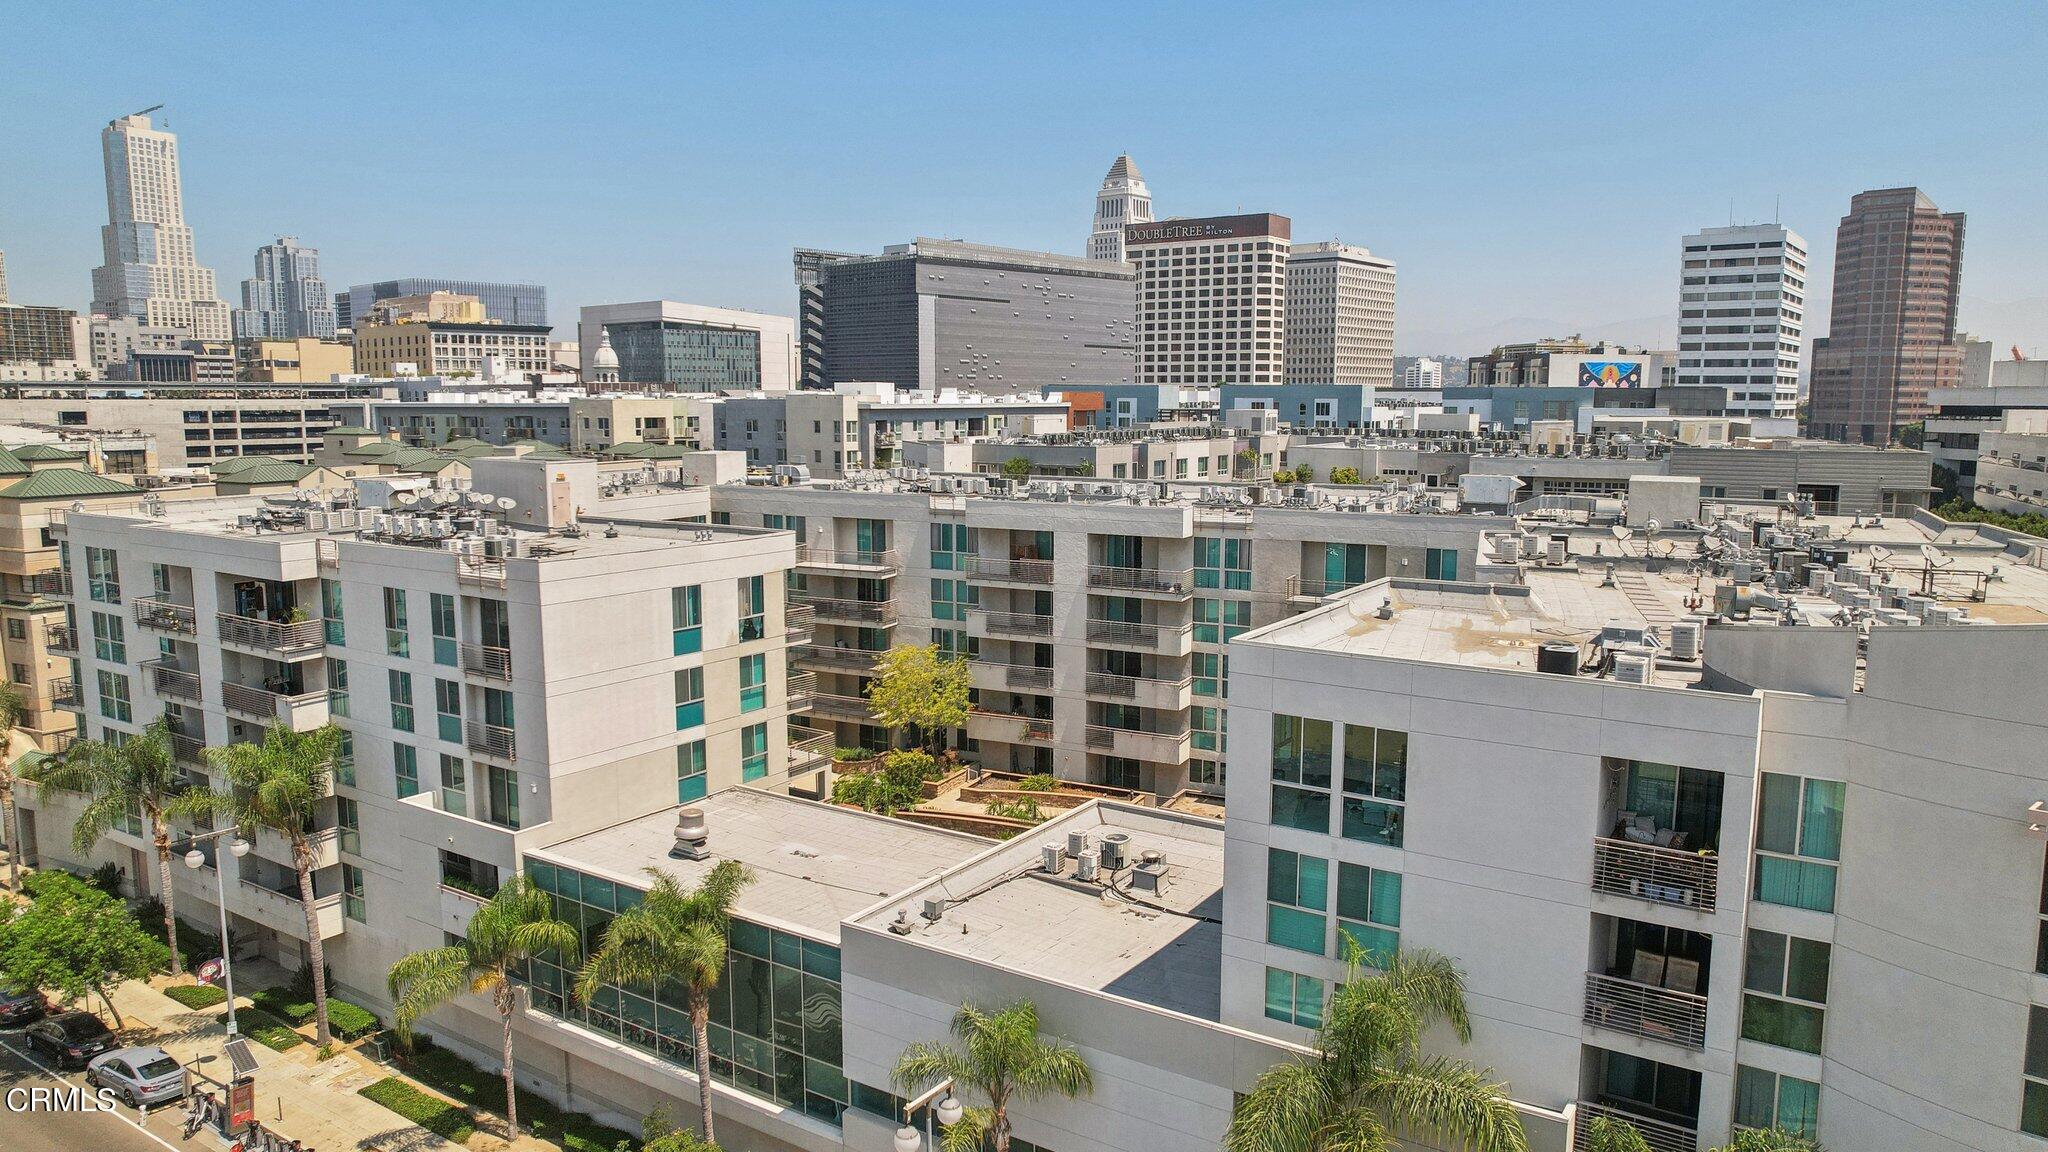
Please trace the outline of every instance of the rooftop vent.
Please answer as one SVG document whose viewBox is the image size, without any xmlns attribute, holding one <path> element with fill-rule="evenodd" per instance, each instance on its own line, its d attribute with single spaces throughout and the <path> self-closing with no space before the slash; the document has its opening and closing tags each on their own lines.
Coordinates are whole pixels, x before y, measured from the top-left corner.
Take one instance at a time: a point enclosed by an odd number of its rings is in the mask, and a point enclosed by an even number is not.
<svg viewBox="0 0 2048 1152">
<path fill-rule="evenodd" d="M 1163 853 L 1157 850 L 1145 850 L 1133 868 L 1130 883 L 1134 891 L 1148 892 L 1158 897 L 1165 897 L 1168 887 L 1168 872 Z"/>
<path fill-rule="evenodd" d="M 671 858 L 702 860 L 709 858 L 708 843 L 708 824 L 701 808 L 690 806 L 680 809 L 674 835 L 675 841 L 670 853 Z"/>
</svg>

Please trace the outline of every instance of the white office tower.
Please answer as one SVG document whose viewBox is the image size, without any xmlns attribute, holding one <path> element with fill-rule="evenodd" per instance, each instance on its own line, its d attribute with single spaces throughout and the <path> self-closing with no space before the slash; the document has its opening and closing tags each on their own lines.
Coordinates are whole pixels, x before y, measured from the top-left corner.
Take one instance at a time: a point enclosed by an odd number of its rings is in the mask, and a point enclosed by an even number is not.
<svg viewBox="0 0 2048 1152">
<path fill-rule="evenodd" d="M 1285 383 L 1340 383 L 1392 386 L 1396 272 L 1394 262 L 1373 256 L 1368 249 L 1331 242 L 1292 244 L 1286 272 Z"/>
<path fill-rule="evenodd" d="M 1683 238 L 1678 385 L 1724 387 L 1728 416 L 1793 418 L 1796 414 L 1798 376 L 1801 360 L 1807 249 L 1803 237 L 1787 228 L 1773 224 L 1707 228 Z"/>
<path fill-rule="evenodd" d="M 137 319 L 147 326 L 188 330 L 197 339 L 227 340 L 231 331 L 229 306 L 218 298 L 213 270 L 197 264 L 192 234 L 183 217 L 176 135 L 153 128 L 148 115 L 140 113 L 113 120 L 101 132 L 110 222 L 102 229 L 104 263 L 92 272 L 94 314 Z"/>
<path fill-rule="evenodd" d="M 1404 388 L 1419 389 L 1432 389 L 1441 388 L 1443 384 L 1443 366 L 1441 361 L 1429 358 L 1418 358 L 1406 368 L 1401 383 Z"/>
<path fill-rule="evenodd" d="M 254 277 L 241 282 L 243 306 L 233 312 L 234 337 L 284 339 L 309 338 L 330 339 L 336 334 L 337 320 L 333 299 L 320 275 L 318 250 L 300 245 L 296 237 L 285 236 L 259 248 L 254 257 Z"/>
<path fill-rule="evenodd" d="M 8 290 L 4 252 L 0 252 L 0 305 L 6 305 L 8 301 Z"/>
<path fill-rule="evenodd" d="M 1129 155 L 1118 155 L 1097 193 L 1093 230 L 1086 254 L 1092 259 L 1118 261 L 1124 260 L 1124 229 L 1126 225 L 1148 223 L 1154 219 L 1149 189 Z"/>
</svg>

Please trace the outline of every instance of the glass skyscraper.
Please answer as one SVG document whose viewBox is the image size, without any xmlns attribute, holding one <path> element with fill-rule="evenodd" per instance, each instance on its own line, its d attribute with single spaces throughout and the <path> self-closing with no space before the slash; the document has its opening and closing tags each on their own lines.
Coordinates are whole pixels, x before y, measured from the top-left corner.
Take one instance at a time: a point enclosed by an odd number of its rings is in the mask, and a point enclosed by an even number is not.
<svg viewBox="0 0 2048 1152">
<path fill-rule="evenodd" d="M 537 284 L 520 284 L 419 277 L 412 277 L 352 286 L 347 292 L 336 294 L 335 301 L 339 325 L 352 328 L 359 319 L 367 319 L 375 302 L 394 297 L 420 295 L 441 291 L 476 296 L 481 300 L 488 320 L 511 324 L 548 325 L 545 287 Z"/>
<path fill-rule="evenodd" d="M 759 331 L 664 321 L 609 322 L 606 327 L 619 360 L 620 380 L 658 384 L 675 391 L 753 390 L 762 387 L 761 339 Z"/>
</svg>

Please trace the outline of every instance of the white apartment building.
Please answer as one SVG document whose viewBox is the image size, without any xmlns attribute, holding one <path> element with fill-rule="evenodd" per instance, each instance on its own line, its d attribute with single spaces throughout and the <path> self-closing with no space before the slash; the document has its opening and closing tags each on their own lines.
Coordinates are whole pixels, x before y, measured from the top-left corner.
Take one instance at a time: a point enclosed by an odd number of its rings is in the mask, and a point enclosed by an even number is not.
<svg viewBox="0 0 2048 1152">
<path fill-rule="evenodd" d="M 109 221 L 102 229 L 103 263 L 92 271 L 93 314 L 135 319 L 150 327 L 177 329 L 199 340 L 227 341 L 231 336 L 231 308 L 218 297 L 213 270 L 197 263 L 191 231 L 183 215 L 177 136 L 154 128 L 146 112 L 113 119 L 101 132 Z"/>
<path fill-rule="evenodd" d="M 1393 261 L 1375 256 L 1366 248 L 1330 241 L 1292 244 L 1286 274 L 1284 382 L 1292 384 L 1340 383 L 1385 387 L 1393 384 L 1396 269 Z"/>
<path fill-rule="evenodd" d="M 1440 389 L 1443 385 L 1443 365 L 1441 361 L 1425 357 L 1416 360 L 1404 371 L 1401 386 L 1408 389 Z"/>
<path fill-rule="evenodd" d="M 1285 380 L 1286 307 L 1291 225 L 1289 218 L 1268 213 L 1132 224 L 1125 230 L 1126 260 L 1137 268 L 1137 363 L 1134 381 L 1141 385 L 1283 384 Z"/>
<path fill-rule="evenodd" d="M 1454 1054 L 1488 1068 L 1530 1107 L 1629 1120 L 1662 1152 L 1722 1145 L 1733 1127 L 1778 1125 L 1813 1134 L 1829 1148 L 2024 1150 L 2048 1129 L 2048 993 L 2043 992 L 2041 884 L 2041 692 L 2029 669 L 2043 647 L 2048 574 L 1996 538 L 1949 531 L 1938 542 L 1912 521 L 1784 520 L 1766 514 L 1642 544 L 1596 529 L 1500 534 L 1484 582 L 1378 581 L 1232 644 L 1233 736 L 1228 787 L 1222 1023 L 1299 1041 L 1318 1017 L 1348 938 L 1365 950 L 1427 947 L 1453 956 L 1467 973 L 1473 1040 Z"/>
<path fill-rule="evenodd" d="M 1802 347 L 1807 249 L 1803 237 L 1788 228 L 1774 224 L 1707 228 L 1683 238 L 1677 385 L 1717 386 L 1726 389 L 1728 416 L 1793 418 L 1796 414 Z"/>
<path fill-rule="evenodd" d="M 1088 257 L 1095 260 L 1120 261 L 1125 260 L 1125 229 L 1127 225 L 1148 223 L 1154 220 L 1152 201 L 1149 188 L 1129 155 L 1117 156 L 1097 192 L 1093 227 L 1086 250 Z"/>
<path fill-rule="evenodd" d="M 1476 563 L 1483 522 L 1471 517 L 1354 510 L 1330 501 L 1255 507 L 1202 489 L 1207 479 L 1226 484 L 1233 457 L 1227 442 L 1194 440 L 1215 450 L 1188 474 L 1145 483 L 1039 480 L 1020 498 L 988 494 L 989 481 L 970 477 L 776 485 L 719 485 L 711 493 L 714 520 L 796 532 L 800 546 L 790 596 L 815 614 L 816 639 L 792 652 L 793 665 L 818 677 L 807 725 L 836 733 L 839 747 L 885 748 L 888 737 L 871 719 L 863 692 L 879 652 L 900 644 L 932 644 L 972 661 L 978 703 L 960 738 L 966 755 L 991 769 L 1035 773 L 1169 796 L 1183 789 L 1216 792 L 1228 739 L 1226 646 L 1232 637 L 1315 603 L 1327 593 L 1392 574 L 1454 578 Z"/>
</svg>

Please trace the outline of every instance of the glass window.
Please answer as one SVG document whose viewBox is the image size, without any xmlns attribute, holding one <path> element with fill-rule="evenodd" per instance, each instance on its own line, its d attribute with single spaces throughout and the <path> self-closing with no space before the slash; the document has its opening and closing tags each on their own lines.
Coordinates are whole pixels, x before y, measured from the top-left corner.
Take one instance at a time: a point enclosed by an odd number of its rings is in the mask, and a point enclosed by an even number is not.
<svg viewBox="0 0 2048 1152">
<path fill-rule="evenodd" d="M 767 773 L 768 735 L 766 723 L 761 723 L 742 728 L 741 733 L 742 769 L 741 776 L 742 782 L 749 782 L 763 778 Z"/>
<path fill-rule="evenodd" d="M 2023 1099 L 2020 1123 L 2021 1130 L 2031 1135 L 2048 1139 L 2048 1008 L 2030 1005 L 2023 1068 Z"/>
<path fill-rule="evenodd" d="M 739 598 L 739 640 L 744 642 L 762 639 L 765 635 L 765 600 L 764 577 L 752 576 L 738 580 Z"/>
<path fill-rule="evenodd" d="M 1398 949 L 1402 879 L 1399 873 L 1340 862 L 1338 874 L 1338 906 L 1340 950 L 1355 946 L 1364 962 L 1380 967 Z"/>
<path fill-rule="evenodd" d="M 364 896 L 364 884 L 362 871 L 354 865 L 343 863 L 341 867 L 344 899 L 343 908 L 345 916 L 359 922 L 366 922 L 366 906 Z"/>
<path fill-rule="evenodd" d="M 1829 943 L 1752 929 L 1746 939 L 1741 1033 L 1744 1038 L 1818 1055 L 1821 1049 L 1831 954 Z"/>
<path fill-rule="evenodd" d="M 1321 1027 L 1324 995 L 1324 986 L 1322 980 L 1267 966 L 1265 1013 L 1268 1018 L 1312 1029 Z"/>
<path fill-rule="evenodd" d="M 1218 707 L 1196 706 L 1189 710 L 1191 733 L 1191 746 L 1195 749 L 1221 755 L 1227 752 L 1227 710 Z"/>
<path fill-rule="evenodd" d="M 445 754 L 440 755 L 440 807 L 444 811 L 460 815 L 467 815 L 466 779 L 466 765 L 460 758 Z"/>
<path fill-rule="evenodd" d="M 407 615 L 406 592 L 402 589 L 386 587 L 383 591 L 383 603 L 386 634 L 386 650 L 388 655 L 409 659 L 409 636 Z"/>
<path fill-rule="evenodd" d="M 1275 713 L 1273 717 L 1272 822 L 1278 825 L 1328 834 L 1331 780 L 1331 756 L 1332 722 Z"/>
<path fill-rule="evenodd" d="M 740 682 L 740 711 L 743 713 L 761 709 L 766 705 L 765 672 L 765 653 L 742 656 L 739 662 Z"/>
<path fill-rule="evenodd" d="M 1425 552 L 1425 578 L 1430 580 L 1453 581 L 1458 580 L 1458 554 L 1455 549 L 1429 548 Z"/>
<path fill-rule="evenodd" d="M 1251 540 L 1239 538 L 1195 537 L 1195 583 L 1198 588 L 1246 590 L 1251 589 Z"/>
<path fill-rule="evenodd" d="M 336 797 L 336 822 L 338 830 L 338 846 L 341 851 L 357 855 L 361 854 L 359 806 L 355 800 L 345 797 Z"/>
<path fill-rule="evenodd" d="M 1279 849 L 1268 848 L 1268 907 L 1267 940 L 1271 944 L 1320 955 L 1326 954 L 1325 929 L 1328 900 L 1328 862 L 1320 858 L 1305 856 Z"/>
<path fill-rule="evenodd" d="M 325 662 L 327 673 L 328 686 L 327 690 L 330 714 L 338 718 L 348 718 L 350 710 L 349 685 L 349 673 L 347 660 L 328 658 Z"/>
<path fill-rule="evenodd" d="M 342 587 L 338 580 L 322 578 L 320 584 L 325 637 L 326 643 L 336 646 L 344 646 L 345 640 Z"/>
<path fill-rule="evenodd" d="M 1736 1105 L 1734 1121 L 1737 1127 L 1763 1129 L 1778 1128 L 1810 1139 L 1817 1139 L 1818 1084 L 1752 1067 L 1738 1065 L 1736 1072 Z"/>
<path fill-rule="evenodd" d="M 1403 843 L 1408 738 L 1406 732 L 1348 724 L 1344 726 L 1342 834 L 1348 838 L 1400 847 Z"/>
<path fill-rule="evenodd" d="M 1193 655 L 1193 692 L 1197 695 L 1216 697 L 1227 697 L 1228 653 L 1196 651 Z"/>
<path fill-rule="evenodd" d="M 676 747 L 678 803 L 687 803 L 704 798 L 707 793 L 707 762 L 704 740 L 695 740 Z"/>
<path fill-rule="evenodd" d="M 122 600 L 117 556 L 113 550 L 87 546 L 86 551 L 88 575 L 89 598 L 94 601 L 111 604 L 120 604 Z"/>
<path fill-rule="evenodd" d="M 520 827 L 520 791 L 519 778 L 516 771 L 498 766 L 486 766 L 489 809 L 486 817 L 492 822 L 515 830 Z"/>
<path fill-rule="evenodd" d="M 127 663 L 123 620 L 118 616 L 95 611 L 91 615 L 95 657 L 101 661 L 117 664 Z"/>
<path fill-rule="evenodd" d="M 417 757 L 417 750 L 409 745 L 393 743 L 393 758 L 396 796 L 401 799 L 415 795 L 420 791 Z"/>
<path fill-rule="evenodd" d="M 99 711 L 101 716 L 107 719 L 123 722 L 132 722 L 132 705 L 129 677 L 102 669 L 97 672 L 99 691 Z"/>
<path fill-rule="evenodd" d="M 1193 639 L 1199 643 L 1222 644 L 1250 629 L 1250 601 L 1196 598 L 1194 602 L 1194 618 Z"/>
<path fill-rule="evenodd" d="M 433 656 L 435 663 L 453 667 L 457 665 L 456 610 L 456 599 L 452 596 L 439 593 L 430 593 L 430 622 L 433 640 Z"/>
<path fill-rule="evenodd" d="M 1755 895 L 1760 901 L 1831 913 L 1834 908 L 1836 869 L 1832 862 L 1839 858 L 1845 784 L 1839 781 L 1818 780 L 1766 772 L 1762 776 L 1758 821 Z"/>
<path fill-rule="evenodd" d="M 703 672 L 702 668 L 677 669 L 673 674 L 675 694 L 675 713 L 676 729 L 682 730 L 699 726 L 704 723 L 704 709 Z"/>
<path fill-rule="evenodd" d="M 672 588 L 672 655 L 684 655 L 702 651 L 702 611 L 700 586 Z"/>
<path fill-rule="evenodd" d="M 437 715 L 437 730 L 440 740 L 452 743 L 461 743 L 463 739 L 462 726 L 462 689 L 460 683 L 436 678 L 435 683 L 435 696 Z"/>
<path fill-rule="evenodd" d="M 388 687 L 392 716 L 392 727 L 400 731 L 414 732 L 412 676 L 409 672 L 391 668 L 388 672 Z"/>
</svg>

